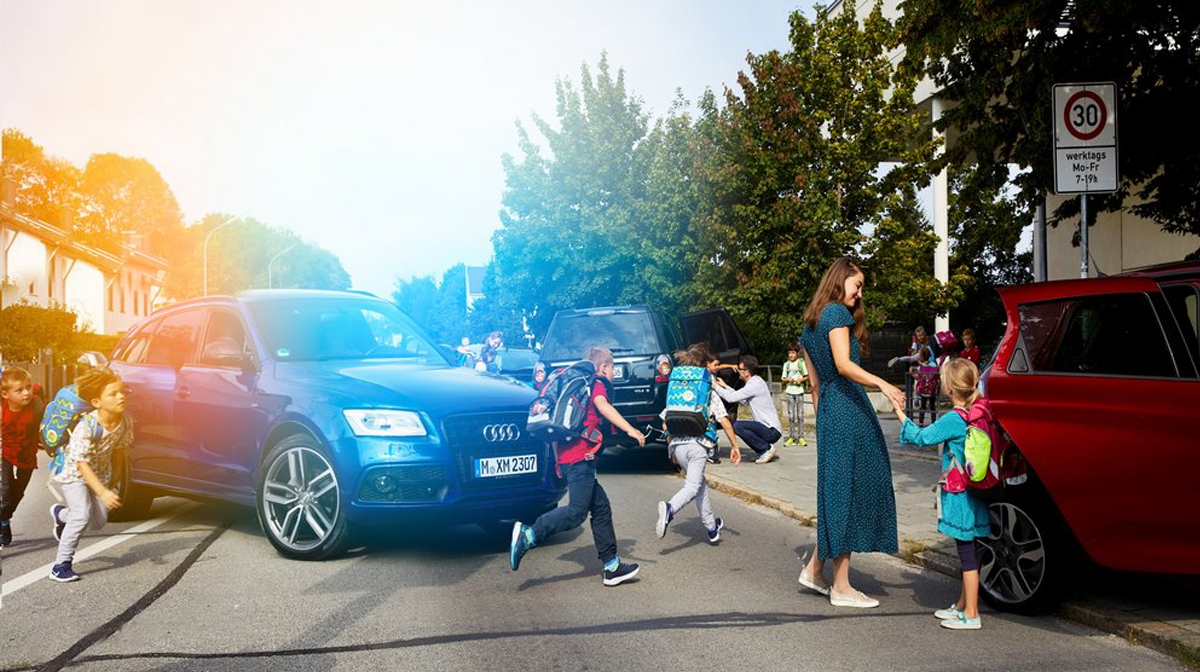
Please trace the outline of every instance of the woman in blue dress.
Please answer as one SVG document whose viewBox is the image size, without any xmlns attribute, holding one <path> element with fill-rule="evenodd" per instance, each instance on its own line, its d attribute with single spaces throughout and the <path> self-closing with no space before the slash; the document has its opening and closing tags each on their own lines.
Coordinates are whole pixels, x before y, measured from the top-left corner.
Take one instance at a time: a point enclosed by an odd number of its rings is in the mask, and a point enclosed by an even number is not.
<svg viewBox="0 0 1200 672">
<path fill-rule="evenodd" d="M 852 587 L 848 578 L 851 552 L 896 552 L 898 548 L 895 501 L 888 453 L 877 415 L 862 386 L 878 387 L 893 404 L 903 406 L 905 396 L 899 389 L 858 366 L 866 337 L 862 291 L 865 278 L 860 266 L 845 256 L 834 261 L 824 275 L 804 316 L 805 326 L 801 338 L 811 379 L 816 417 L 818 465 L 817 549 L 799 576 L 799 583 L 828 597 L 834 606 L 865 608 L 878 606 L 879 602 Z M 832 586 L 824 581 L 823 570 L 826 560 L 833 560 L 834 578 Z"/>
</svg>

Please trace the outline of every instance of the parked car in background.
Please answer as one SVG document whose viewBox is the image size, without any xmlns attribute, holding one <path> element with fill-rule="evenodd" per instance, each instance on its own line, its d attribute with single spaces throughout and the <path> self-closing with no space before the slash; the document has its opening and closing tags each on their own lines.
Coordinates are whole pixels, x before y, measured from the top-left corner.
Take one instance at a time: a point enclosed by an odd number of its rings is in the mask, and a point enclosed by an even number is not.
<svg viewBox="0 0 1200 672">
<path fill-rule="evenodd" d="M 1007 330 L 983 383 L 999 423 L 1031 470 L 1027 483 L 1005 489 L 1003 500 L 990 505 L 992 534 L 980 547 L 981 584 L 989 604 L 1004 609 L 1030 613 L 1052 604 L 1072 570 L 1071 552 L 1078 550 L 1102 567 L 1143 572 L 1200 574 L 1200 493 L 1193 476 L 1200 471 L 1200 322 L 1196 316 L 1200 290 L 1200 263 L 1193 262 L 1147 269 L 1115 277 L 1051 282 L 1000 289 L 1008 317 Z"/>
<path fill-rule="evenodd" d="M 213 497 L 255 507 L 264 533 L 282 555 L 299 559 L 325 559 L 345 549 L 353 525 L 403 522 L 474 523 L 499 533 L 511 528 L 511 519 L 530 520 L 556 505 L 565 488 L 554 476 L 553 455 L 522 431 L 535 392 L 515 381 L 454 366 L 417 325 L 390 302 L 352 292 L 261 290 L 230 297 L 209 297 L 183 302 L 158 311 L 130 329 L 116 347 L 110 365 L 132 390 L 126 406 L 137 427 L 128 467 L 118 472 L 123 515 L 145 515 L 154 496 L 167 493 Z"/>
<path fill-rule="evenodd" d="M 647 425 L 660 426 L 658 415 L 664 407 L 668 378 L 674 365 L 673 353 L 692 343 L 705 341 L 725 361 L 732 363 L 738 356 L 749 353 L 745 340 L 729 315 L 721 308 L 686 315 L 678 321 L 666 317 L 648 306 L 631 305 L 560 311 L 553 318 L 542 343 L 541 362 L 549 372 L 580 360 L 588 347 L 607 347 L 614 354 L 613 406 L 639 430 Z M 625 434 L 615 434 L 610 438 L 616 445 L 633 445 Z"/>
</svg>

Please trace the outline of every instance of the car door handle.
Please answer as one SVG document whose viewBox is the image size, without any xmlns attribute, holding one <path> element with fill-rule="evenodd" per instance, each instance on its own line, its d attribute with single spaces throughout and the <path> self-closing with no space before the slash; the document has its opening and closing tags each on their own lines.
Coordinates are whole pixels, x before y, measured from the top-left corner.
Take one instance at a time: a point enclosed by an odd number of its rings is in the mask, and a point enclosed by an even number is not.
<svg viewBox="0 0 1200 672">
<path fill-rule="evenodd" d="M 189 388 L 185 387 L 182 387 L 177 389 L 175 394 L 177 398 L 182 399 L 188 398 L 191 394 Z"/>
</svg>

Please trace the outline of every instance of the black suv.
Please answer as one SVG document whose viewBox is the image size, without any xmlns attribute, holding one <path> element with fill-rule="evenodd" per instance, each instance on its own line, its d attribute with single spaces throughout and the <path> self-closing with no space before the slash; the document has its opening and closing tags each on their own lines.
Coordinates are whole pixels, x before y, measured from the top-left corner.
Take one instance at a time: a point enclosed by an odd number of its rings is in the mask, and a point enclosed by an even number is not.
<svg viewBox="0 0 1200 672">
<path fill-rule="evenodd" d="M 646 306 L 632 305 L 558 311 L 554 316 L 543 343 L 540 360 L 551 370 L 578 361 L 588 347 L 605 347 L 612 351 L 615 360 L 612 403 L 622 415 L 636 427 L 643 428 L 648 424 L 659 425 L 658 416 L 664 407 L 667 381 L 673 364 L 672 353 L 692 343 L 704 341 L 724 362 L 733 363 L 740 355 L 749 353 L 745 339 L 726 311 L 718 308 L 685 315 L 677 322 Z M 617 445 L 629 442 L 623 433 L 612 437 Z"/>
</svg>

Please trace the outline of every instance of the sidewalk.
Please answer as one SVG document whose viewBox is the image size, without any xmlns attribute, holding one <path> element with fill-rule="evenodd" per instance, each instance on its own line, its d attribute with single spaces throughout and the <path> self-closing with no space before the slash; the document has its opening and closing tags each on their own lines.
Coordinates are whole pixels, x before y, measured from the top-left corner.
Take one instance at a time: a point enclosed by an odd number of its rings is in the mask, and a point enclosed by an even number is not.
<svg viewBox="0 0 1200 672">
<path fill-rule="evenodd" d="M 1070 594 L 1060 610 L 1059 614 L 1174 656 L 1193 668 L 1200 669 L 1200 580 L 1125 574 L 1098 570 Z M 899 424 L 893 417 L 879 417 L 890 453 L 896 501 L 901 558 L 957 578 L 958 560 L 952 541 L 937 532 L 932 488 L 940 471 L 936 448 L 916 448 L 898 445 Z M 782 441 L 776 444 L 780 458 L 768 465 L 756 465 L 749 459 L 736 467 L 728 459 L 728 446 L 722 437 L 722 463 L 709 466 L 705 475 L 711 488 L 778 510 L 808 526 L 816 525 L 816 442 L 810 424 L 805 434 L 809 446 L 784 446 Z"/>
</svg>

